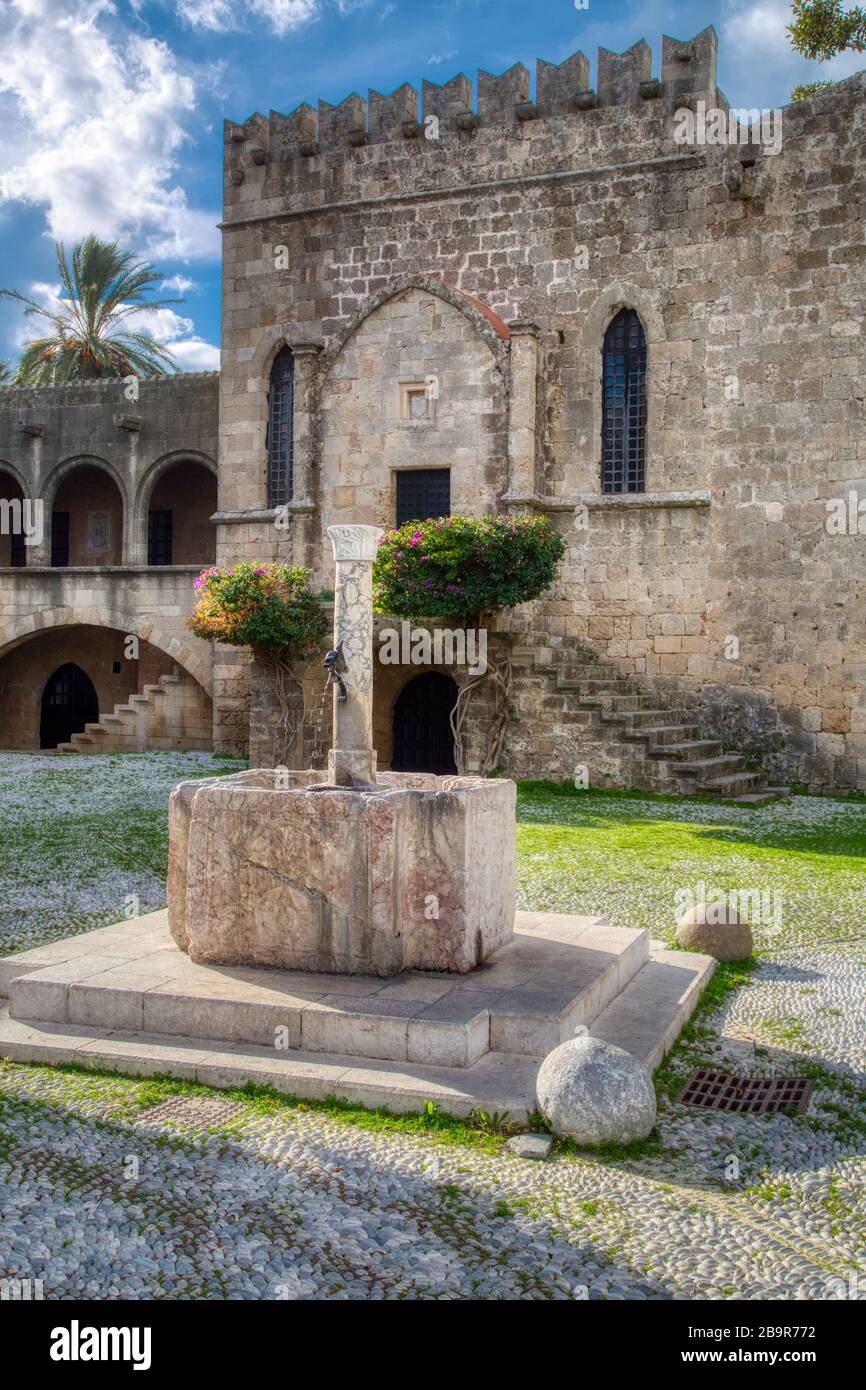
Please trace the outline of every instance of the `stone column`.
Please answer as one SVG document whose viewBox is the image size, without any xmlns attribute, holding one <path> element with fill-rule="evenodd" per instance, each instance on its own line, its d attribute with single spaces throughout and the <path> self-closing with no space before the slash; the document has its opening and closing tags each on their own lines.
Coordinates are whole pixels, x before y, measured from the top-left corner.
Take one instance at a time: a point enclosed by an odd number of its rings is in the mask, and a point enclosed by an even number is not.
<svg viewBox="0 0 866 1390">
<path fill-rule="evenodd" d="M 346 700 L 339 699 L 339 689 L 335 682 L 333 712 L 333 747 L 329 755 L 329 778 L 334 784 L 342 786 L 368 786 L 376 782 L 376 758 L 372 738 L 373 682 L 373 656 L 372 565 L 376 556 L 378 539 L 383 533 L 381 528 L 363 525 L 341 525 L 328 528 L 336 564 L 334 632 L 334 648 L 341 645 L 346 667 L 343 677 L 347 692 Z"/>
<path fill-rule="evenodd" d="M 538 365 L 538 326 L 532 323 L 520 321 L 510 323 L 511 381 L 508 446 L 508 490 L 502 499 L 505 504 L 517 508 L 531 506 L 536 493 L 535 464 L 536 438 L 536 385 Z"/>
<path fill-rule="evenodd" d="M 43 477 L 43 442 L 44 426 L 40 423 L 28 423 L 24 432 L 30 436 L 30 453 L 28 471 L 28 484 L 25 495 L 30 497 L 35 505 L 38 500 L 42 506 L 42 535 L 38 543 L 26 547 L 26 567 L 50 566 L 52 512 L 51 499 L 46 499 L 42 485 Z"/>
<path fill-rule="evenodd" d="M 321 348 L 317 343 L 305 342 L 292 345 L 294 364 L 293 410 L 293 477 L 292 498 L 286 508 L 292 518 L 292 564 L 307 566 L 310 537 L 307 533 L 308 527 L 307 518 L 315 509 L 311 494 L 311 466 L 314 437 L 314 421 L 313 400 L 317 361 Z"/>
<path fill-rule="evenodd" d="M 321 350 L 319 344 L 307 342 L 293 345 L 291 350 L 294 361 L 293 432 L 293 491 L 292 504 L 293 510 L 312 509 L 310 490 L 310 469 L 313 438 L 313 403 L 312 399 L 317 359 Z"/>
</svg>

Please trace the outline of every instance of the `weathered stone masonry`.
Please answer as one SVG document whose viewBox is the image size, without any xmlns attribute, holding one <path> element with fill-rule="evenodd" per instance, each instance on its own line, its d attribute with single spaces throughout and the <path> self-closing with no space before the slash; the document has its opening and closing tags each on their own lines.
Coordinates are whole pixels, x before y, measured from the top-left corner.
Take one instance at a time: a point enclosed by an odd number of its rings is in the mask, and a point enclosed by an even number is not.
<svg viewBox="0 0 866 1390">
<path fill-rule="evenodd" d="M 178 668 L 185 674 L 180 689 L 171 688 L 169 702 L 177 717 L 168 726 L 182 731 L 184 746 L 202 747 L 202 722 L 214 688 L 212 648 L 191 635 L 186 622 L 193 603 L 193 577 L 214 553 L 212 524 L 216 487 L 218 377 L 217 373 L 142 380 L 137 401 L 128 401 L 123 381 L 83 382 L 43 388 L 0 387 L 0 499 L 14 491 L 44 504 L 44 534 L 41 544 L 26 547 L 25 567 L 0 567 L 0 747 L 38 747 L 40 698 L 47 677 L 66 661 L 76 662 L 98 690 L 100 716 Z M 176 551 L 188 563 L 148 566 L 148 512 L 155 504 L 174 507 Z M 57 509 L 71 510 L 70 551 L 67 564 L 51 566 L 51 514 Z M 104 550 L 87 533 L 94 516 L 108 518 Z M 149 746 L 165 746 L 165 718 L 150 723 Z M 139 637 L 140 656 L 129 660 L 124 637 Z M 128 746 L 126 739 L 101 736 L 100 747 Z"/>
<path fill-rule="evenodd" d="M 828 500 L 866 497 L 864 386 L 865 78 L 862 74 L 784 110 L 779 154 L 757 145 L 678 145 L 676 111 L 728 106 L 715 84 L 715 33 L 711 28 L 687 42 L 663 38 L 659 78 L 643 41 L 623 54 L 599 53 L 594 84 L 582 53 L 557 66 L 539 62 L 535 83 L 521 64 L 501 76 L 479 73 L 475 109 L 468 77 L 412 88 L 226 123 L 222 362 L 219 383 L 218 559 L 292 560 L 332 586 L 326 526 L 344 521 L 393 526 L 397 473 L 411 468 L 451 468 L 452 511 L 540 510 L 552 515 L 569 549 L 556 590 L 502 625 L 533 656 L 519 684 L 505 762 L 511 772 L 568 775 L 576 762 L 597 760 L 600 778 L 634 778 L 640 771 L 618 757 L 608 763 L 595 738 L 542 675 L 548 650 L 568 668 L 588 648 L 660 702 L 689 710 L 688 724 L 762 760 L 772 778 L 827 787 L 866 787 L 866 535 L 827 531 Z M 601 495 L 601 347 L 607 325 L 623 306 L 638 313 L 647 339 L 647 452 L 644 493 Z M 281 521 L 267 505 L 268 384 L 271 362 L 286 343 L 294 353 L 294 490 Z M 217 746 L 246 747 L 250 687 L 247 655 L 218 649 L 212 668 Z M 217 394 L 214 378 L 186 383 L 202 408 L 184 442 L 206 454 Z M 253 746 L 267 744 L 266 681 L 256 680 Z M 406 409 L 407 395 L 433 378 L 437 392 L 424 419 Z M 24 583 L 58 582 L 1 572 L 0 597 Z M 397 676 L 382 670 L 378 701 L 393 702 Z M 50 596 L 37 591 L 27 613 L 38 614 Z M 314 703 L 317 675 L 312 667 L 304 682 Z M 310 713 L 304 758 L 317 740 Z M 387 738 L 380 734 L 380 766 L 388 766 Z M 0 469 L 9 454 L 0 425 Z"/>
<path fill-rule="evenodd" d="M 643 42 L 621 55 L 600 52 L 594 93 L 584 56 L 539 68 L 532 100 L 526 68 L 479 76 L 476 112 L 467 78 L 423 86 L 421 110 L 411 88 L 226 124 L 225 278 L 221 416 L 222 507 L 236 514 L 222 531 L 222 554 L 290 555 L 319 567 L 324 527 L 336 513 L 379 525 L 391 522 L 389 466 L 452 462 L 460 505 L 467 474 L 482 506 L 536 507 L 554 514 L 570 545 L 560 584 L 526 624 L 557 639 L 581 639 L 673 700 L 701 700 L 703 721 L 767 757 L 773 774 L 824 785 L 866 786 L 864 537 L 827 534 L 825 501 L 865 486 L 866 440 L 863 404 L 864 77 L 859 76 L 784 111 L 782 152 L 769 156 L 759 145 L 686 147 L 675 142 L 675 110 L 698 101 L 728 109 L 715 81 L 715 34 L 709 29 L 687 44 L 664 38 L 659 81 Z M 622 305 L 638 311 L 648 339 L 648 463 L 645 494 L 600 496 L 600 348 L 606 325 Z M 281 343 L 298 344 L 296 460 L 300 502 L 288 535 L 262 515 L 267 368 Z M 439 394 L 442 441 L 396 438 L 397 377 L 447 371 L 454 342 L 462 334 L 475 356 Z M 523 733 L 520 767 L 535 761 Z M 737 660 L 724 655 L 730 635 L 740 644 Z M 438 139 L 425 138 L 430 116 L 439 120 Z M 455 414 L 464 437 L 451 441 Z"/>
</svg>

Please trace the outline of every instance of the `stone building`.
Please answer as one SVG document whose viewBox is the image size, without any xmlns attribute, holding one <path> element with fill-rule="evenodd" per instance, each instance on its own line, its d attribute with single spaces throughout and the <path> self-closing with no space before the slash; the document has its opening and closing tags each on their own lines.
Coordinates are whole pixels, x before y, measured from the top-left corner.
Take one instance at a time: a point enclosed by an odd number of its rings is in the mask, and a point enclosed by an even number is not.
<svg viewBox="0 0 866 1390">
<path fill-rule="evenodd" d="M 663 38 L 659 77 L 644 41 L 620 55 L 599 50 L 594 86 L 584 54 L 530 73 L 520 63 L 501 76 L 465 77 L 361 97 L 226 123 L 221 375 L 142 382 L 139 402 L 126 403 L 122 383 L 0 392 L 0 497 L 44 495 L 48 515 L 68 514 L 68 543 L 51 565 L 50 541 L 0 556 L 0 744 L 30 746 L 45 679 L 70 658 L 69 627 L 94 665 L 101 721 L 116 696 L 149 695 L 80 748 L 171 737 L 155 710 L 178 702 L 197 738 L 211 697 L 215 746 L 269 759 L 273 703 L 268 680 L 243 651 L 210 650 L 185 630 L 193 572 L 205 559 L 287 561 L 309 567 L 321 587 L 332 583 L 326 526 L 347 520 L 389 526 L 404 518 L 452 513 L 546 512 L 568 547 L 556 586 L 537 603 L 498 621 L 493 660 L 512 673 L 501 765 L 513 772 L 651 787 L 758 794 L 768 781 L 866 789 L 866 416 L 864 412 L 865 74 L 773 114 L 733 113 L 716 84 L 716 33 L 709 28 L 688 42 Z M 380 764 L 442 762 L 449 709 L 466 667 L 379 666 L 376 725 Z M 321 674 L 313 663 L 304 680 L 307 715 L 296 758 L 321 756 Z M 488 681 L 472 705 L 466 757 L 477 767 L 494 703 Z M 112 642 L 131 632 L 142 638 L 137 667 L 118 665 Z M 217 471 L 219 492 L 208 532 L 202 521 Z"/>
</svg>

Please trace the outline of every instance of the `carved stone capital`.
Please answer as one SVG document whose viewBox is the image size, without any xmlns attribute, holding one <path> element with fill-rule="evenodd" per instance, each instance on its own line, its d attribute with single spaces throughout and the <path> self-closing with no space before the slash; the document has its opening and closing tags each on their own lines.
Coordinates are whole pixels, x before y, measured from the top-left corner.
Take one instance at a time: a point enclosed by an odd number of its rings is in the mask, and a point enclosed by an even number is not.
<svg viewBox="0 0 866 1390">
<path fill-rule="evenodd" d="M 364 525 L 342 525 L 327 527 L 328 534 L 331 540 L 335 561 L 361 561 L 372 562 L 376 557 L 379 537 L 383 534 L 382 528 Z"/>
</svg>

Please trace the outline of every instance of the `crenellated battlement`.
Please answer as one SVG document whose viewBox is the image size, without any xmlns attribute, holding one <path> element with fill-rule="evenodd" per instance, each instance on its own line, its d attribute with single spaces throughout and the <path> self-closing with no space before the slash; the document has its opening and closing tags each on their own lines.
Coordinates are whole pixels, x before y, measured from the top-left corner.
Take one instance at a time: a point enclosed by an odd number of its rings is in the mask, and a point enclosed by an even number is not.
<svg viewBox="0 0 866 1390">
<path fill-rule="evenodd" d="M 537 60 L 534 88 L 528 67 L 518 62 L 501 75 L 478 70 L 474 107 L 472 79 L 461 72 L 442 84 L 423 79 L 420 93 L 407 82 L 387 94 L 371 88 L 366 99 L 353 91 L 337 105 L 319 99 L 317 110 L 305 102 L 286 115 L 272 110 L 267 119 L 257 112 L 242 123 L 225 121 L 226 163 L 230 183 L 242 184 L 251 166 L 275 162 L 308 161 L 323 153 L 422 139 L 431 144 L 452 136 L 464 141 L 485 130 L 507 134 L 542 119 L 569 117 L 577 125 L 596 109 L 651 106 L 660 98 L 679 101 L 703 97 L 710 105 L 718 99 L 716 83 L 717 36 L 711 25 L 690 40 L 662 37 L 661 78 L 652 77 L 653 52 L 643 38 L 621 54 L 600 47 L 596 58 L 596 87 L 591 87 L 589 59 L 580 50 L 558 64 Z"/>
</svg>

